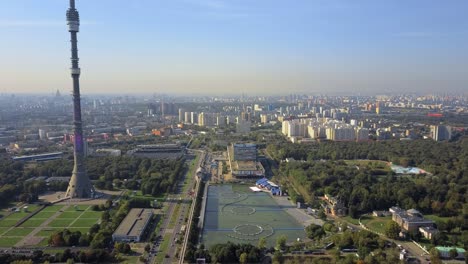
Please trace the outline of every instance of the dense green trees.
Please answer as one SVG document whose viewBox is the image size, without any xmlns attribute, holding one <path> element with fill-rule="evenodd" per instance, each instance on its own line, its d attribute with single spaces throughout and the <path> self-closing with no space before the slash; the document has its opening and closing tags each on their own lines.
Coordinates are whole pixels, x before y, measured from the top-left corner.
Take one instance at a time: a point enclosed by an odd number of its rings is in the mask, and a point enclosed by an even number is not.
<svg viewBox="0 0 468 264">
<path fill-rule="evenodd" d="M 248 244 L 236 244 L 229 242 L 224 244 L 217 244 L 211 247 L 209 251 L 211 258 L 211 263 L 259 263 L 263 257 L 263 253 L 256 247 L 252 245 Z"/>
<path fill-rule="evenodd" d="M 114 186 L 119 187 L 124 185 L 130 189 L 136 190 L 140 190 L 145 194 L 149 194 L 157 196 L 175 190 L 177 181 L 183 174 L 186 169 L 184 159 L 174 160 L 161 160 L 124 156 L 120 157 L 95 157 L 87 159 L 87 172 L 94 184 L 99 189 L 114 189 Z M 0 206 L 4 205 L 15 199 L 27 202 L 32 202 L 36 200 L 38 195 L 48 190 L 57 191 L 65 191 L 68 185 L 68 182 L 53 182 L 47 185 L 43 180 L 27 180 L 32 177 L 41 176 L 70 176 L 72 171 L 73 161 L 67 159 L 57 160 L 41 163 L 34 164 L 34 166 L 27 166 L 22 162 L 15 162 L 9 159 L 0 159 Z"/>
<path fill-rule="evenodd" d="M 400 231 L 400 227 L 399 226 L 396 222 L 392 221 L 390 221 L 386 224 L 385 229 L 385 235 L 390 238 L 393 239 L 397 239 L 399 235 Z"/>
<path fill-rule="evenodd" d="M 70 261 L 76 263 L 114 263 L 117 261 L 114 256 L 104 249 L 100 249 L 80 251 L 72 251 L 69 249 L 67 249 L 62 252 L 53 255 L 45 253 L 41 251 L 34 251 L 31 256 L 14 254 L 2 253 L 0 255 L 0 263 L 58 263 L 56 262 L 64 263 Z"/>
<path fill-rule="evenodd" d="M 307 226 L 305 230 L 308 238 L 313 239 L 319 239 L 325 236 L 325 232 L 322 226 L 312 224 L 308 226 Z"/>
<path fill-rule="evenodd" d="M 131 252 L 131 248 L 129 244 L 121 242 L 116 242 L 114 245 L 114 249 L 119 253 L 127 254 Z"/>
<path fill-rule="evenodd" d="M 49 241 L 49 245 L 59 247 L 83 246 L 88 246 L 88 241 L 82 240 L 80 240 L 80 239 L 82 235 L 80 231 L 76 231 L 72 232 L 67 229 L 64 229 L 64 230 L 56 232 L 50 236 Z M 81 242 L 82 244 L 79 243 Z"/>
<path fill-rule="evenodd" d="M 355 142 L 329 142 L 312 145 L 302 145 L 287 143 L 270 144 L 267 149 L 270 154 L 279 159 L 290 157 L 307 160 L 307 162 L 282 162 L 280 168 L 280 175 L 286 178 L 304 198 L 306 202 L 311 202 L 315 196 L 320 196 L 327 193 L 341 198 L 349 209 L 350 214 L 356 216 L 376 209 L 383 210 L 397 204 L 404 208 L 416 208 L 425 213 L 431 213 L 443 216 L 460 216 L 464 205 L 468 200 L 468 138 L 464 138 L 457 142 L 446 142 L 442 143 L 426 140 L 419 140 L 407 142 L 391 141 L 365 143 Z M 366 158 L 414 164 L 432 173 L 408 177 L 397 176 L 392 172 L 371 162 L 366 166 L 358 167 L 354 164 L 345 162 L 339 159 L 366 159 Z M 461 218 L 457 222 L 463 222 Z"/>
</svg>

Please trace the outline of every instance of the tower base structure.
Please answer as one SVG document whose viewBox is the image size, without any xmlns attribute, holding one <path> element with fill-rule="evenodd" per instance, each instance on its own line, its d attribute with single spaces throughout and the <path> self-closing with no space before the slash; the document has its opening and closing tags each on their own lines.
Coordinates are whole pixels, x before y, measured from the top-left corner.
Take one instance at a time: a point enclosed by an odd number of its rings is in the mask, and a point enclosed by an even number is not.
<svg viewBox="0 0 468 264">
<path fill-rule="evenodd" d="M 75 198 L 94 198 L 96 193 L 94 188 L 91 183 L 90 179 L 85 175 L 80 175 L 77 173 L 73 173 L 69 183 L 69 185 L 66 192 L 66 197 Z"/>
</svg>

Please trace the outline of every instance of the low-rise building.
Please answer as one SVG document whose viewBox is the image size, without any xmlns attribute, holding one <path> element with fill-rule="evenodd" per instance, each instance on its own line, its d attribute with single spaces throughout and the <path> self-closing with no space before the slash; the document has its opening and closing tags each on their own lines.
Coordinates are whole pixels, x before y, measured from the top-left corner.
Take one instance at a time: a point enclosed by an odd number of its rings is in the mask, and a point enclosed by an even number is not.
<svg viewBox="0 0 468 264">
<path fill-rule="evenodd" d="M 324 199 L 326 203 L 323 206 L 326 214 L 330 214 L 334 216 L 346 216 L 347 212 L 347 208 L 345 207 L 343 203 L 340 199 L 327 194 L 325 194 Z"/>
<path fill-rule="evenodd" d="M 38 162 L 45 161 L 60 159 L 63 157 L 63 153 L 61 152 L 55 152 L 53 153 L 45 153 L 33 155 L 19 156 L 15 156 L 11 158 L 15 161 L 34 161 Z"/>
<path fill-rule="evenodd" d="M 151 219 L 153 214 L 153 209 L 138 208 L 134 208 L 130 210 L 130 211 L 122 222 L 113 234 L 112 237 L 114 242 L 140 242 Z"/>
<path fill-rule="evenodd" d="M 431 239 L 438 233 L 439 233 L 438 229 L 437 229 L 433 227 L 427 226 L 423 226 L 425 227 L 419 227 L 419 232 L 427 239 Z"/>
<path fill-rule="evenodd" d="M 137 148 L 126 153 L 129 155 L 140 157 L 160 159 L 177 159 L 181 157 L 185 154 L 185 148 L 179 144 L 156 144 L 152 145 L 137 145 Z"/>
<path fill-rule="evenodd" d="M 425 219 L 419 211 L 415 209 L 404 210 L 398 207 L 392 207 L 388 210 L 392 213 L 392 220 L 399 224 L 400 227 L 404 230 L 410 232 L 414 231 L 418 231 L 419 227 L 433 227 L 435 223 L 431 220 Z"/>
<path fill-rule="evenodd" d="M 440 252 L 441 259 L 442 258 L 450 258 L 450 251 L 454 249 L 457 251 L 457 256 L 454 258 L 459 259 L 464 259 L 465 257 L 466 252 L 465 249 L 461 248 L 451 247 L 445 247 L 439 246 L 435 248 Z"/>
</svg>

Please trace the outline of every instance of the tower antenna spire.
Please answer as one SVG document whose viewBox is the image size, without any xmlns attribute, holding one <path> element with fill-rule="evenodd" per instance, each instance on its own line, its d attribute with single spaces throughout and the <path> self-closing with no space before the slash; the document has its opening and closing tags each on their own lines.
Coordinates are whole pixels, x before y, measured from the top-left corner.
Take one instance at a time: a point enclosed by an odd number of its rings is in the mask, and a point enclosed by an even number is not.
<svg viewBox="0 0 468 264">
<path fill-rule="evenodd" d="M 67 189 L 66 196 L 72 198 L 93 198 L 95 194 L 95 191 L 87 174 L 85 169 L 84 158 L 85 158 L 84 147 L 85 139 L 83 135 L 81 115 L 80 89 L 79 84 L 80 73 L 77 43 L 77 34 L 79 31 L 79 14 L 75 7 L 75 0 L 70 0 L 70 6 L 66 14 L 68 27 L 71 37 L 71 76 L 73 80 L 73 114 L 74 136 L 74 166 L 71 178 Z"/>
</svg>

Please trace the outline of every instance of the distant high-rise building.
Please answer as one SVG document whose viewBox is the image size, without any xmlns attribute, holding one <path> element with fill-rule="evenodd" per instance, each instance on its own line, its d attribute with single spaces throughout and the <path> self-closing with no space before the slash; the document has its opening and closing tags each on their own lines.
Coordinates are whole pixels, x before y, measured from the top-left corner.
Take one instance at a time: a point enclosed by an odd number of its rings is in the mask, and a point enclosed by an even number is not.
<svg viewBox="0 0 468 264">
<path fill-rule="evenodd" d="M 191 117 L 191 113 L 189 112 L 185 112 L 184 115 L 184 122 L 189 124 L 192 123 Z"/>
<path fill-rule="evenodd" d="M 39 129 L 38 132 L 40 140 L 45 140 L 47 139 L 47 135 L 45 130 L 43 129 Z"/>
<path fill-rule="evenodd" d="M 178 111 L 179 117 L 179 122 L 184 122 L 185 114 L 186 113 L 185 109 L 181 108 L 180 107 Z"/>
<path fill-rule="evenodd" d="M 90 180 L 86 173 L 84 161 L 85 153 L 85 149 L 84 144 L 85 140 L 82 129 L 81 111 L 80 92 L 79 82 L 80 70 L 78 62 L 77 34 L 79 31 L 79 25 L 80 25 L 78 12 L 75 7 L 75 0 L 70 0 L 70 6 L 67 12 L 67 22 L 71 38 L 71 44 L 72 46 L 71 51 L 72 55 L 71 59 L 72 63 L 71 71 L 71 75 L 73 79 L 73 85 L 74 125 L 74 166 L 69 184 L 66 193 L 66 197 L 75 198 L 93 198 L 95 192 Z"/>
<path fill-rule="evenodd" d="M 150 117 L 154 115 L 156 111 L 156 106 L 154 104 L 150 103 L 149 105 L 148 103 L 147 110 L 147 116 Z"/>
<path fill-rule="evenodd" d="M 261 123 L 265 124 L 269 122 L 269 116 L 265 114 L 262 114 L 260 115 Z"/>
<path fill-rule="evenodd" d="M 191 112 L 191 120 L 192 124 L 198 124 L 198 114 L 195 112 Z"/>
<path fill-rule="evenodd" d="M 205 126 L 206 124 L 206 122 L 205 113 L 203 112 L 199 114 L 198 117 L 198 122 L 199 126 Z"/>
<path fill-rule="evenodd" d="M 242 112 L 240 116 L 240 120 L 245 121 L 251 121 L 251 113 L 247 112 Z"/>
<path fill-rule="evenodd" d="M 224 127 L 226 124 L 226 117 L 223 115 L 218 114 L 216 117 L 216 125 L 219 127 Z"/>
<path fill-rule="evenodd" d="M 449 140 L 451 137 L 451 127 L 449 126 L 437 125 L 433 125 L 435 126 L 431 126 L 431 132 L 432 138 L 436 141 L 440 141 Z"/>
<path fill-rule="evenodd" d="M 366 128 L 362 128 L 356 127 L 355 132 L 356 130 L 356 140 L 359 141 L 365 141 L 369 140 L 369 130 Z"/>
</svg>

